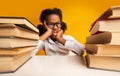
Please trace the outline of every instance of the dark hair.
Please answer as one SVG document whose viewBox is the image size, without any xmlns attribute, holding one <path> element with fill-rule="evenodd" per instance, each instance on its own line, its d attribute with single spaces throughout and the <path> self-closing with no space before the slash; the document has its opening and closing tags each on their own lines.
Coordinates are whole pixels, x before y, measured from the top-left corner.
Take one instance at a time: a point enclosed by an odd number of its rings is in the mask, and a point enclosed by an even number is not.
<svg viewBox="0 0 120 76">
<path fill-rule="evenodd" d="M 61 28 L 63 31 L 64 33 L 65 31 L 67 28 L 67 27 L 66 23 L 62 21 L 62 11 L 58 8 L 54 8 L 52 9 L 46 9 L 42 11 L 39 19 L 39 20 L 43 23 L 37 26 L 37 27 L 39 30 L 40 34 L 38 35 L 41 35 L 46 32 L 46 28 L 42 25 L 44 22 L 45 19 L 46 21 L 47 16 L 53 14 L 55 14 L 59 16 L 60 20 L 62 23 L 61 24 Z"/>
<path fill-rule="evenodd" d="M 59 16 L 61 22 L 62 20 L 62 11 L 61 10 L 57 8 L 52 8 L 54 9 L 46 9 L 41 12 L 40 19 L 40 20 L 43 24 L 45 19 L 46 21 L 46 18 L 48 15 L 55 14 Z"/>
</svg>

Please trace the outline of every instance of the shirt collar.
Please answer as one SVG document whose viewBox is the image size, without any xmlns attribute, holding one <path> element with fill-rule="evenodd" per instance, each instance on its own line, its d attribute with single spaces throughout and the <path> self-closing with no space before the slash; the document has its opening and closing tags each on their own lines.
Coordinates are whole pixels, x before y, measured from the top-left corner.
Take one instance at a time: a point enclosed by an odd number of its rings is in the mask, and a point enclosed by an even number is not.
<svg viewBox="0 0 120 76">
<path fill-rule="evenodd" d="M 50 37 L 47 39 L 49 43 L 53 44 L 60 43 L 57 41 L 54 42 Z M 65 36 L 66 35 L 63 35 L 63 39 Z"/>
<path fill-rule="evenodd" d="M 49 36 L 48 41 L 49 43 L 54 44 L 58 41 L 56 41 L 54 42 Z"/>
</svg>

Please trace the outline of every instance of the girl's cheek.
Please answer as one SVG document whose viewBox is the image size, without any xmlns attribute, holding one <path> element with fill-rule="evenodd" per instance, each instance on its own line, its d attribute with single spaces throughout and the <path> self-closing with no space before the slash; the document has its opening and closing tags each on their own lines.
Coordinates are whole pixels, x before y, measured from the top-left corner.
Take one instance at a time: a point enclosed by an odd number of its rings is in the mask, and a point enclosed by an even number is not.
<svg viewBox="0 0 120 76">
<path fill-rule="evenodd" d="M 59 29 L 60 32 L 61 28 L 61 26 Z"/>
</svg>

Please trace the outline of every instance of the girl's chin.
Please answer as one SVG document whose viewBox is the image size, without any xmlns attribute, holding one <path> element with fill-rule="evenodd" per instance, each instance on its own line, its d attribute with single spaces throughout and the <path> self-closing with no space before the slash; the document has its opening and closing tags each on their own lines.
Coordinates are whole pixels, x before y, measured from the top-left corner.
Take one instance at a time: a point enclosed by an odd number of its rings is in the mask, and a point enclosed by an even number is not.
<svg viewBox="0 0 120 76">
<path fill-rule="evenodd" d="M 52 34 L 52 36 L 50 37 L 56 38 L 57 34 Z"/>
</svg>

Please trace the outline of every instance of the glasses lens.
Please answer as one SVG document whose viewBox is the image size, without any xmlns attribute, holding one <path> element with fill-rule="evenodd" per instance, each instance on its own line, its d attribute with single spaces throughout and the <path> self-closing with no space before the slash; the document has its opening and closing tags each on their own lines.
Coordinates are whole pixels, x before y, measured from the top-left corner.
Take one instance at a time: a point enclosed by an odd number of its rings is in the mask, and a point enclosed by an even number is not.
<svg viewBox="0 0 120 76">
<path fill-rule="evenodd" d="M 55 25 L 51 23 L 50 23 L 46 25 L 49 27 L 53 27 Z"/>
<path fill-rule="evenodd" d="M 61 25 L 61 23 L 56 23 L 56 25 Z"/>
<path fill-rule="evenodd" d="M 55 23 L 48 23 L 47 26 L 51 28 L 52 28 L 56 25 L 58 27 L 62 26 L 61 25 L 61 23 L 59 22 Z"/>
</svg>

